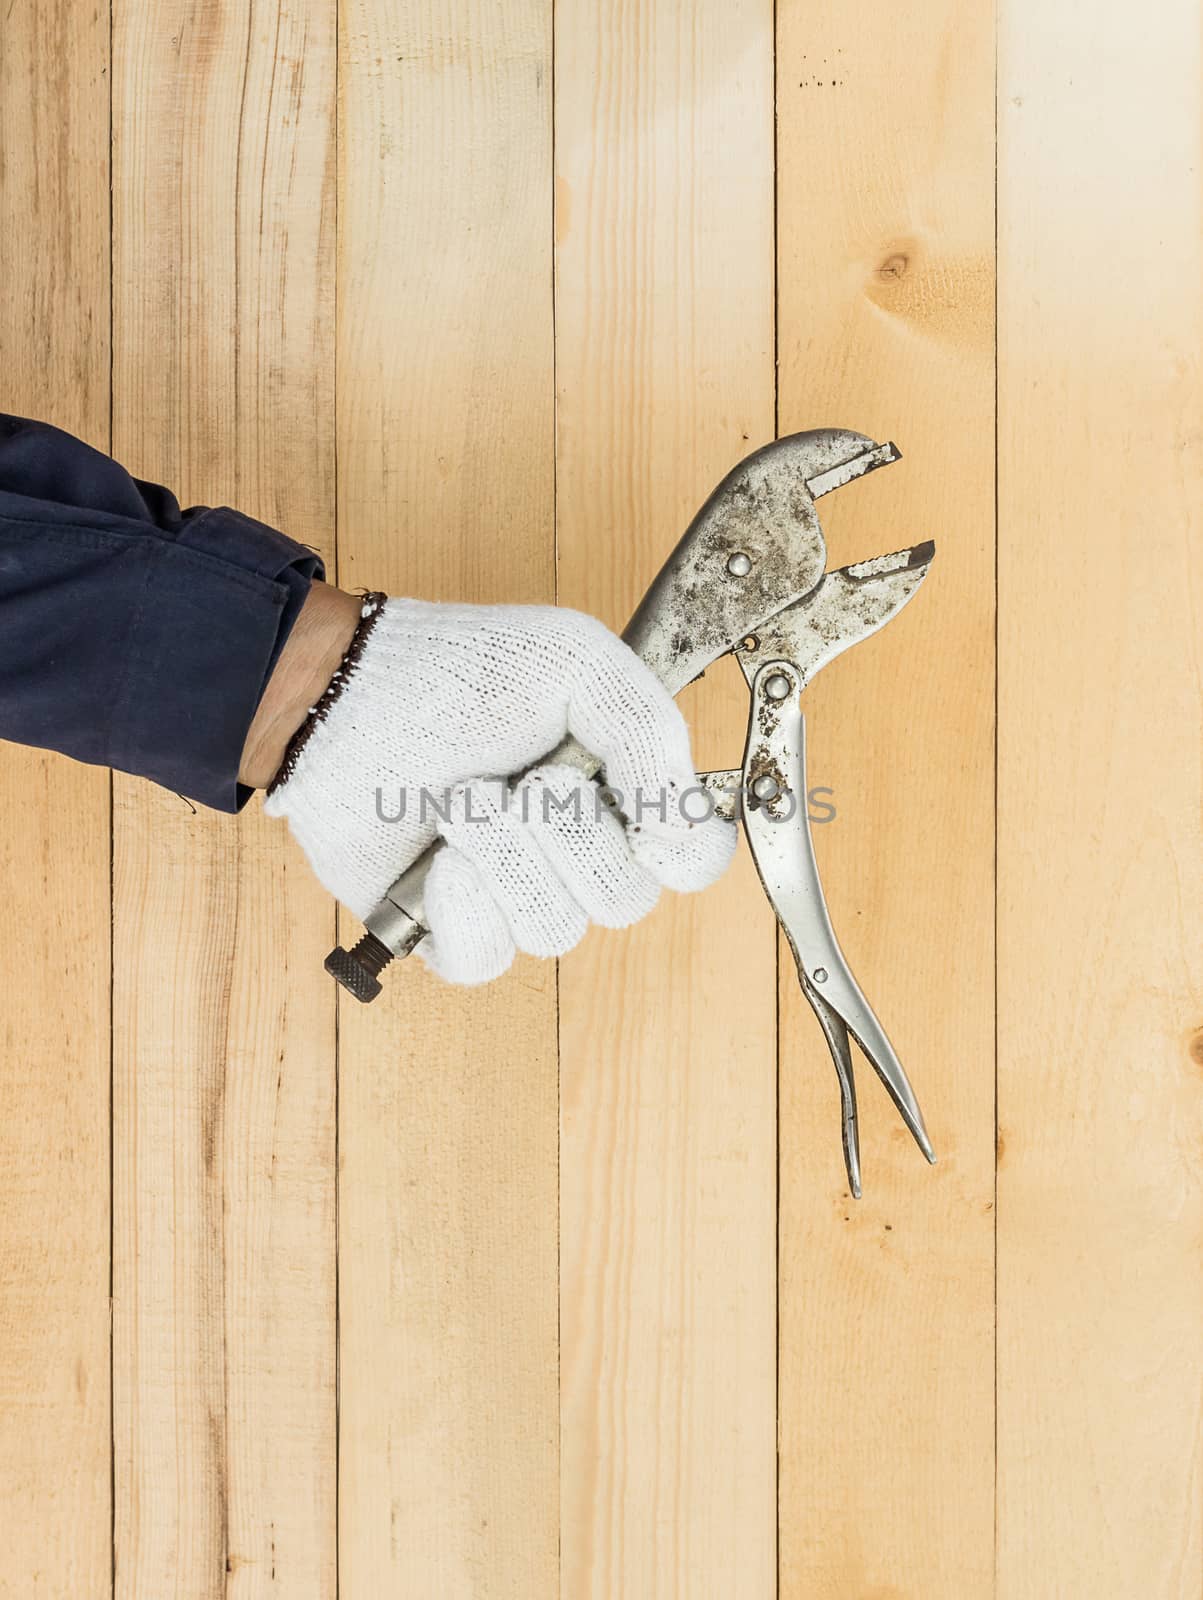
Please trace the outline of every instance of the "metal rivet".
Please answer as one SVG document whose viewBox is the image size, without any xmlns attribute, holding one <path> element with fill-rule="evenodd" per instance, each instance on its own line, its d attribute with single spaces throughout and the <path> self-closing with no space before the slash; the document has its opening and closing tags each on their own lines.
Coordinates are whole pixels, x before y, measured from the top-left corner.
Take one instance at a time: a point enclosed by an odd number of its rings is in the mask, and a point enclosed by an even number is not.
<svg viewBox="0 0 1203 1600">
<path fill-rule="evenodd" d="M 741 641 L 741 648 L 745 651 L 752 652 L 759 648 L 759 640 L 757 636 L 753 634 L 749 634 Z"/>
<path fill-rule="evenodd" d="M 731 575 L 739 577 L 745 576 L 750 573 L 752 566 L 751 558 L 745 552 L 735 552 L 727 559 L 727 570 Z"/>
<path fill-rule="evenodd" d="M 828 974 L 825 968 L 817 967 L 813 974 L 813 978 L 816 983 L 823 983 L 827 980 Z"/>
<path fill-rule="evenodd" d="M 777 701 L 786 698 L 791 688 L 790 680 L 783 674 L 775 673 L 768 677 L 764 685 L 764 692 L 768 698 Z"/>
<path fill-rule="evenodd" d="M 753 795 L 761 801 L 771 801 L 779 795 L 779 785 L 771 775 L 765 774 L 753 780 L 751 787 Z"/>
</svg>

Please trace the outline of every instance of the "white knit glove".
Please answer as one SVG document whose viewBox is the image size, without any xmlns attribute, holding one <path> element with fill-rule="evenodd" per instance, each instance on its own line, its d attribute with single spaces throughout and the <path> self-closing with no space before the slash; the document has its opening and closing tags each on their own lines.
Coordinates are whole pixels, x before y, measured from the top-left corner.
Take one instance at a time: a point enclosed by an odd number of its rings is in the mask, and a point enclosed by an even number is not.
<svg viewBox="0 0 1203 1600">
<path fill-rule="evenodd" d="M 418 948 L 431 968 L 452 982 L 481 983 L 504 973 L 518 948 L 543 957 L 561 954 L 579 942 L 589 922 L 625 927 L 653 909 L 661 885 L 686 892 L 706 887 L 725 870 L 735 847 L 735 827 L 715 816 L 697 785 L 684 717 L 651 672 L 619 638 L 590 616 L 556 607 L 443 605 L 373 596 L 354 647 L 268 793 L 266 814 L 286 817 L 322 884 L 362 920 L 400 873 L 441 833 L 448 847 L 438 853 L 426 882 L 425 920 L 431 934 Z M 569 766 L 545 765 L 529 771 L 511 795 L 503 781 L 553 750 L 569 732 L 603 761 L 605 779 L 627 818 L 626 827 L 599 799 L 600 787 Z"/>
</svg>

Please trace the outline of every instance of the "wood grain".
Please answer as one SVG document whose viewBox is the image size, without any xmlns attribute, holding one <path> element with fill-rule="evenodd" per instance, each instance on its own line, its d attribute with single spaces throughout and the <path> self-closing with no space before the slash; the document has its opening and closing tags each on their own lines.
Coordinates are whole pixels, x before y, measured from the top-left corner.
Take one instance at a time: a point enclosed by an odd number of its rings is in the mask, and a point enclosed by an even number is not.
<svg viewBox="0 0 1203 1600">
<path fill-rule="evenodd" d="M 1203 306 L 1203 202 L 1199 191 L 1201 58 L 1198 7 L 1174 0 L 1132 18 L 1105 10 L 1083 28 L 1080 7 L 1058 0 L 1044 7 L 1000 6 L 999 317 L 1000 704 L 999 709 L 999 1597 L 1063 1594 L 1181 1600 L 1203 1591 L 1203 1502 L 1199 1482 L 1203 1292 L 1200 1070 L 1203 1059 L 1203 851 L 1200 847 L 1203 576 Z"/>
<path fill-rule="evenodd" d="M 498 987 L 462 995 L 407 965 L 373 1009 L 337 1008 L 320 968 L 336 919 L 287 835 L 250 809 L 234 821 L 118 775 L 110 878 L 110 778 L 47 754 L 0 750 L 0 878 L 21 951 L 3 993 L 0 1140 L 0 1595 L 18 1600 L 392 1600 L 851 1600 L 1188 1600 L 1203 1588 L 1200 1097 L 1203 1051 L 1201 667 L 1203 242 L 1198 6 L 1174 0 L 1142 12 L 998 0 L 998 357 L 994 345 L 995 14 L 982 3 L 776 0 L 751 0 L 229 0 L 114 0 L 110 10 L 19 0 L 0 22 L 0 408 L 64 425 L 190 501 L 233 504 L 323 550 L 342 582 L 437 598 L 548 600 L 557 595 L 619 626 L 707 489 L 774 428 L 774 340 L 780 431 L 831 422 L 898 439 L 904 463 L 822 503 L 833 564 L 934 536 L 934 573 L 909 612 L 807 690 L 812 782 L 832 788 L 837 820 L 815 832 L 835 925 L 919 1092 L 941 1159 L 930 1172 L 859 1060 L 865 1200 L 846 1197 L 829 1056 L 773 929 L 746 857 L 704 900 L 667 899 L 643 928 L 591 935 L 559 973 L 525 961 Z M 738 757 L 746 691 L 718 670 L 686 698 L 703 767 Z M 995 381 L 998 395 L 998 812 L 995 819 Z"/>
<path fill-rule="evenodd" d="M 114 859 L 114 1194 L 116 1591 L 121 1597 L 329 1596 L 335 1583 L 334 1003 L 320 966 L 334 928 L 330 905 L 283 834 L 250 809 L 235 822 L 135 781 L 117 778 Z M 333 555 L 334 8 L 242 3 L 220 9 L 119 0 L 114 10 L 114 452 L 137 473 L 171 485 L 185 503 L 232 504 Z"/>
<path fill-rule="evenodd" d="M 597 930 L 561 964 L 562 1578 L 564 1600 L 772 1595 L 775 1569 L 775 1020 L 773 923 L 746 859 L 705 899 L 667 897 L 647 923 L 623 934 Z M 767 3 L 641 3 L 620 7 L 563 6 L 557 13 L 557 309 L 559 598 L 621 626 L 701 501 L 732 464 L 773 435 L 771 5 Z M 690 702 L 701 762 L 725 766 L 741 757 L 748 699 L 735 674 L 717 670 Z"/>
<path fill-rule="evenodd" d="M 110 1594 L 109 1203 L 109 778 L 56 755 L 0 746 L 0 874 L 10 935 L 8 975 L 0 993 L 0 1502 L 4 1533 L 0 1594 L 15 1600 L 95 1600 Z M 0 287 L 0 410 L 47 420 L 106 448 L 109 429 L 108 14 L 62 3 L 9 7 L 0 26 L 0 238 L 5 242 Z"/>
<path fill-rule="evenodd" d="M 341 1592 L 347 1596 L 534 1598 L 555 1594 L 558 1574 L 556 1213 L 557 1117 L 554 967 L 523 961 L 499 984 L 471 993 L 439 986 L 415 960 L 390 973 L 384 996 L 370 1010 L 343 1004 L 340 1017 Z M 551 9 L 545 0 L 342 0 L 338 390 L 340 579 L 347 584 L 439 599 L 534 601 L 553 597 L 553 362 L 551 296 Z"/>
<path fill-rule="evenodd" d="M 991 7 L 933 0 L 886 13 L 869 4 L 784 2 L 778 9 L 780 427 L 839 424 L 899 442 L 904 462 L 822 502 L 832 565 L 935 537 L 938 555 L 924 591 L 885 632 L 842 657 L 807 691 L 811 782 L 832 788 L 836 820 L 814 830 L 830 908 L 848 958 L 893 1040 L 923 1105 L 940 1164 L 928 1170 L 868 1065 L 857 1055 L 865 1199 L 850 1201 L 841 1161 L 837 1088 L 826 1045 L 782 952 L 781 1249 L 781 1594 L 795 1600 L 989 1596 L 993 1582 L 993 729 L 993 39 Z"/>
</svg>

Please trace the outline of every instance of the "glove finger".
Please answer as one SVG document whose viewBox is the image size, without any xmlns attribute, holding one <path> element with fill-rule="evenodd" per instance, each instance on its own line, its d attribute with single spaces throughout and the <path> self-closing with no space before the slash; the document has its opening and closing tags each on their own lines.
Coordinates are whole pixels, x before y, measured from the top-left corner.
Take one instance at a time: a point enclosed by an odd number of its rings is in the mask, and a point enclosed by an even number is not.
<svg viewBox="0 0 1203 1600">
<path fill-rule="evenodd" d="M 568 716 L 570 731 L 603 762 L 608 786 L 620 793 L 627 815 L 638 797 L 654 808 L 668 782 L 682 791 L 696 785 L 687 725 L 676 703 L 641 659 L 599 623 L 582 615 L 583 646 L 570 685 Z"/>
<path fill-rule="evenodd" d="M 447 981 L 460 984 L 482 984 L 500 976 L 511 966 L 516 949 L 506 923 L 488 887 L 472 863 L 452 847 L 438 851 L 427 876 L 424 896 L 425 918 L 430 934 L 416 948 L 430 969 Z"/>
<path fill-rule="evenodd" d="M 707 887 L 727 868 L 734 850 L 733 828 L 714 816 L 712 798 L 698 782 L 691 757 L 688 728 L 679 708 L 649 668 L 621 641 L 587 617 L 583 622 L 585 650 L 573 680 L 569 706 L 569 724 L 576 737 L 602 760 L 607 784 L 614 792 L 629 824 L 629 840 L 634 856 L 664 885 L 684 892 Z"/>
<path fill-rule="evenodd" d="M 714 815 L 693 824 L 690 831 L 675 838 L 633 823 L 628 827 L 627 838 L 632 855 L 657 882 L 678 892 L 694 892 L 708 887 L 724 873 L 733 858 L 737 843 L 737 830 L 734 824 Z"/>
<path fill-rule="evenodd" d="M 627 927 L 652 911 L 659 894 L 659 881 L 632 855 L 621 821 L 601 803 L 602 790 L 573 767 L 548 763 L 527 775 L 518 786 L 511 803 L 556 873 L 590 921 L 612 928 Z"/>
<path fill-rule="evenodd" d="M 437 824 L 448 843 L 472 864 L 494 899 L 517 948 L 538 956 L 559 956 L 577 944 L 587 930 L 588 918 L 541 848 L 537 837 L 524 825 L 506 785 L 496 779 L 456 785 L 450 795 L 447 819 Z"/>
</svg>

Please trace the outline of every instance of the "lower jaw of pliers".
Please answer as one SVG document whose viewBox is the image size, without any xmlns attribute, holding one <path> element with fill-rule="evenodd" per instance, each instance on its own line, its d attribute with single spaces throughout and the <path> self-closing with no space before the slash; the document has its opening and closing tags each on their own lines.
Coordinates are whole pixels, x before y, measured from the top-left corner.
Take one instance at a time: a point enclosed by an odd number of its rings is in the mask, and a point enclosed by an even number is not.
<svg viewBox="0 0 1203 1600">
<path fill-rule="evenodd" d="M 854 1038 L 891 1096 L 903 1120 L 930 1163 L 936 1160 L 913 1089 L 888 1037 L 855 980 L 834 934 L 819 876 L 807 806 L 805 724 L 799 701 L 804 677 L 791 661 L 767 662 L 754 677 L 748 739 L 738 788 L 746 835 L 760 879 L 794 954 L 801 985 L 827 1039 L 841 1089 L 843 1150 L 851 1193 L 859 1199 L 861 1182 L 856 1098 L 849 1039 Z"/>
</svg>

